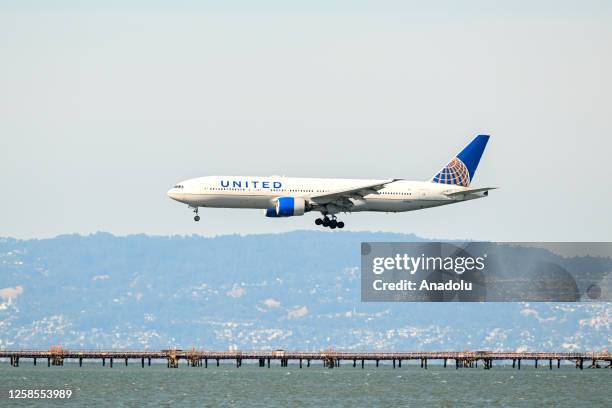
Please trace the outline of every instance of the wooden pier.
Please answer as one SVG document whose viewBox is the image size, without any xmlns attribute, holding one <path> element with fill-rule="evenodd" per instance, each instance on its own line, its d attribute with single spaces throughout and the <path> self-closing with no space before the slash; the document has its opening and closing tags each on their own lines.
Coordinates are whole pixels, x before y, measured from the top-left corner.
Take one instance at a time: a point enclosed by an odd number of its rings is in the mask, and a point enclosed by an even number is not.
<svg viewBox="0 0 612 408">
<path fill-rule="evenodd" d="M 397 368 L 413 360 L 419 362 L 421 368 L 428 369 L 428 362 L 435 361 L 444 367 L 467 368 L 477 368 L 479 364 L 485 369 L 491 369 L 500 362 L 511 363 L 513 368 L 520 370 L 526 363 L 535 368 L 543 366 L 549 369 L 560 368 L 563 361 L 569 362 L 578 369 L 591 368 L 612 368 L 612 352 L 516 352 L 472 351 L 456 352 L 450 351 L 428 352 L 363 352 L 341 351 L 223 351 L 187 350 L 174 349 L 154 351 L 90 350 L 69 350 L 59 347 L 53 347 L 48 350 L 0 350 L 0 358 L 7 359 L 12 366 L 19 367 L 20 362 L 25 359 L 36 365 L 38 361 L 46 362 L 47 366 L 63 366 L 65 360 L 72 360 L 82 366 L 83 361 L 97 360 L 103 366 L 113 367 L 117 363 L 128 365 L 129 361 L 144 366 L 150 366 L 152 361 L 162 360 L 171 368 L 178 368 L 180 362 L 185 361 L 184 365 L 194 367 L 207 367 L 211 364 L 219 366 L 221 362 L 230 362 L 240 368 L 243 361 L 256 361 L 260 367 L 270 367 L 272 361 L 279 362 L 281 367 L 288 367 L 291 362 L 300 368 L 310 367 L 312 362 L 318 362 L 327 368 L 334 368 L 346 363 L 355 367 L 365 368 L 366 362 L 377 367 L 383 362 Z"/>
</svg>

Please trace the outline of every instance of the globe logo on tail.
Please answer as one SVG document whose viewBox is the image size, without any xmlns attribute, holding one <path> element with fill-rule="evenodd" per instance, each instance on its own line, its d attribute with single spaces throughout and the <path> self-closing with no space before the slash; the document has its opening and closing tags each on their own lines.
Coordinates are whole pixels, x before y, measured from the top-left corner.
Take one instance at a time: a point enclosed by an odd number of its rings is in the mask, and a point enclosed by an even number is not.
<svg viewBox="0 0 612 408">
<path fill-rule="evenodd" d="M 432 181 L 437 183 L 446 184 L 457 185 L 461 186 L 468 187 L 470 183 L 470 179 L 469 172 L 465 164 L 458 158 L 455 158 L 435 176 Z"/>
</svg>

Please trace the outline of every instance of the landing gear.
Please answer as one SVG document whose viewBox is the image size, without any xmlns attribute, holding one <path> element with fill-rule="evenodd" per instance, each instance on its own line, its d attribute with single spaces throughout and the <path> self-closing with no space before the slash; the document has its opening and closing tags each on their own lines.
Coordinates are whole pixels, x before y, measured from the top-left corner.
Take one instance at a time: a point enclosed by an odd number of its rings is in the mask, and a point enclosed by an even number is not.
<svg viewBox="0 0 612 408">
<path fill-rule="evenodd" d="M 337 221 L 336 216 L 332 215 L 332 216 L 331 220 L 326 214 L 323 218 L 318 218 L 314 221 L 316 225 L 321 225 L 324 227 L 328 227 L 331 229 L 339 228 L 340 229 L 344 228 L 345 224 L 341 221 Z"/>
<path fill-rule="evenodd" d="M 200 216 L 198 214 L 198 207 L 195 207 L 193 211 L 196 215 L 194 217 L 194 221 L 196 222 L 200 221 Z"/>
</svg>

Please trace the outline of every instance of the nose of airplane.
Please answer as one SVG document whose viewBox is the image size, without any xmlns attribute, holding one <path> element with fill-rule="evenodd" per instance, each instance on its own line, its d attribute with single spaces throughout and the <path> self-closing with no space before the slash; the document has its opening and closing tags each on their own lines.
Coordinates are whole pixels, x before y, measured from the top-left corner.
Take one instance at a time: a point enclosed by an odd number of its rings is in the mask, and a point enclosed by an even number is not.
<svg viewBox="0 0 612 408">
<path fill-rule="evenodd" d="M 171 188 L 167 193 L 167 196 L 172 199 L 177 200 L 178 196 L 178 194 L 175 188 Z"/>
</svg>

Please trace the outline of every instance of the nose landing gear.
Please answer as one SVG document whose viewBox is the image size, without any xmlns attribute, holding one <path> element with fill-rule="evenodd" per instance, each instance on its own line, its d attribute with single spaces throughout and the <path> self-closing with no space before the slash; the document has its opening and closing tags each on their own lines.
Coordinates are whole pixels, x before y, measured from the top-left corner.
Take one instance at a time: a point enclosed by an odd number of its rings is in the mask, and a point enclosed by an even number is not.
<svg viewBox="0 0 612 408">
<path fill-rule="evenodd" d="M 196 222 L 200 221 L 200 216 L 198 214 L 198 207 L 195 207 L 194 210 L 193 210 L 196 215 L 194 217 L 194 221 Z"/>
<path fill-rule="evenodd" d="M 316 225 L 321 225 L 324 227 L 328 227 L 331 229 L 339 228 L 340 229 L 344 228 L 345 224 L 341 221 L 337 221 L 336 216 L 332 215 L 332 216 L 331 220 L 326 214 L 323 218 L 318 218 L 314 221 Z"/>
</svg>

